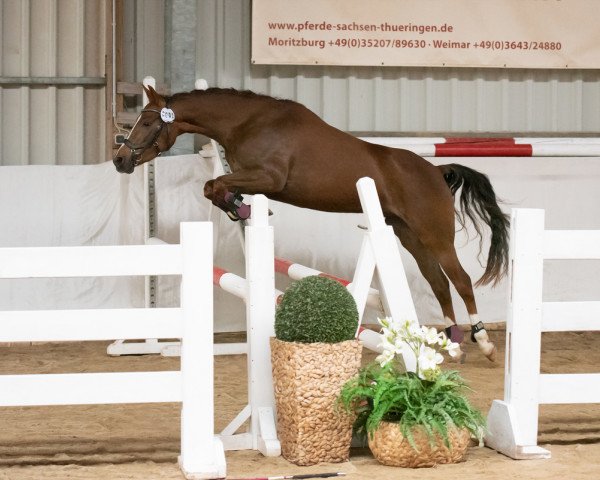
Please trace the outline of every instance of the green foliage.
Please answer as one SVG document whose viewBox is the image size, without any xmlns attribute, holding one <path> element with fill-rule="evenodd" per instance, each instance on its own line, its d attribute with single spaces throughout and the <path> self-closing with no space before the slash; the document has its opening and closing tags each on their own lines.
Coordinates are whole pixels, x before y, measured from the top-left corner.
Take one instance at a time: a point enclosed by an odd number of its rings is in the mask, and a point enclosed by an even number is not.
<svg viewBox="0 0 600 480">
<path fill-rule="evenodd" d="M 423 380 L 413 373 L 400 372 L 393 363 L 382 367 L 376 362 L 360 370 L 359 375 L 346 383 L 341 392 L 339 402 L 343 409 L 356 414 L 354 429 L 357 434 L 364 437 L 367 433 L 372 435 L 382 421 L 399 423 L 403 434 L 416 450 L 416 445 L 411 431 L 412 427 L 423 426 L 433 444 L 436 432 L 440 434 L 449 447 L 448 430 L 452 426 L 468 429 L 473 436 L 481 439 L 486 421 L 480 412 L 472 406 L 462 392 L 467 387 L 457 371 L 441 371 L 435 381 Z"/>
<path fill-rule="evenodd" d="M 291 285 L 284 294 L 276 312 L 275 325 L 275 332 L 278 339 L 291 342 L 312 343 L 316 342 L 333 343 L 354 339 L 358 325 L 358 311 L 353 297 L 343 285 L 329 278 L 317 276 L 309 276 Z"/>
</svg>

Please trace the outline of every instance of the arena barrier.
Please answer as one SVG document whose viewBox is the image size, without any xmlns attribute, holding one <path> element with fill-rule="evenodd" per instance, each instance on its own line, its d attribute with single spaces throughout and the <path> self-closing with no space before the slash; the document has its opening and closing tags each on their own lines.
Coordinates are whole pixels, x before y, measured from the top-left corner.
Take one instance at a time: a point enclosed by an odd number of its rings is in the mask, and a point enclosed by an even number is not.
<svg viewBox="0 0 600 480">
<path fill-rule="evenodd" d="M 542 302 L 544 260 L 600 259 L 600 231 L 570 230 L 544 230 L 544 210 L 534 209 L 513 209 L 511 221 L 510 276 L 509 302 L 507 316 L 504 400 L 494 400 L 488 415 L 488 432 L 485 441 L 488 446 L 514 459 L 550 458 L 550 451 L 537 446 L 539 404 L 600 403 L 600 374 L 540 374 L 541 332 L 578 331 L 600 331 L 600 301 L 574 302 Z"/>
<path fill-rule="evenodd" d="M 212 246 L 212 226 L 209 222 L 181 224 L 181 245 L 170 245 L 0 248 L 0 279 L 152 275 L 182 275 L 180 308 L 0 311 L 0 342 L 94 341 L 118 338 L 129 339 L 153 337 L 182 339 L 181 371 L 55 374 L 0 375 L 0 406 L 12 406 L 181 402 L 181 452 L 179 463 L 187 478 L 222 478 L 227 474 L 222 441 L 214 435 L 214 400 L 212 347 L 213 327 Z"/>
</svg>

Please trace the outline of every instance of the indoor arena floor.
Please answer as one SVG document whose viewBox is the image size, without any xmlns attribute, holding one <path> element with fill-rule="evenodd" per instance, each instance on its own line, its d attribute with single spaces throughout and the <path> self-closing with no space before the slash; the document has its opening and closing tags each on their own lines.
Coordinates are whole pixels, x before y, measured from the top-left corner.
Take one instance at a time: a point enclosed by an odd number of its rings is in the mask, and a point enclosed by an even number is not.
<svg viewBox="0 0 600 480">
<path fill-rule="evenodd" d="M 0 408 L 0 480 L 79 479 L 184 479 L 177 464 L 180 425 L 179 404 L 144 404 L 140 405 L 106 405 Z M 281 458 L 266 458 L 254 451 L 226 452 L 228 478 L 339 471 L 347 473 L 350 479 L 481 479 L 546 479 L 550 477 L 572 479 L 600 479 L 600 405 L 582 405 L 541 406 L 538 443 L 553 452 L 550 460 L 515 461 L 486 448 L 472 447 L 466 462 L 432 469 L 411 470 L 380 466 L 367 449 L 353 449 L 349 462 L 308 467 L 298 467 Z M 178 369 L 179 359 L 156 356 L 111 357 L 106 355 L 106 342 L 0 346 L 0 374 L 162 370 Z M 542 371 L 549 373 L 595 373 L 600 363 L 600 333 L 546 333 L 543 337 Z M 444 366 L 460 369 L 472 388 L 469 394 L 473 402 L 486 413 L 493 399 L 502 399 L 504 372 L 504 331 L 491 331 L 492 340 L 500 347 L 496 364 L 485 359 L 471 343 L 467 345 L 467 361 L 464 365 L 448 364 Z M 216 357 L 216 428 L 222 428 L 244 407 L 246 400 L 246 365 L 244 356 Z M 374 357 L 370 353 L 364 356 L 366 362 Z"/>
</svg>

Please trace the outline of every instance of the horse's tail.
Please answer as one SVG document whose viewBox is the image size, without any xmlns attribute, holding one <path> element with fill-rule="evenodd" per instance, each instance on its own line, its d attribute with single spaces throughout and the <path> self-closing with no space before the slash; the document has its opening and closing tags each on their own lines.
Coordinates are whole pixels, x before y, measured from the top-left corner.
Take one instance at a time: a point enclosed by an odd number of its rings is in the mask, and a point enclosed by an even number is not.
<svg viewBox="0 0 600 480">
<path fill-rule="evenodd" d="M 457 209 L 457 218 L 464 229 L 465 223 L 465 216 L 469 218 L 478 234 L 482 240 L 481 224 L 480 219 L 491 228 L 492 237 L 485 271 L 480 279 L 476 282 L 475 286 L 483 285 L 491 283 L 495 285 L 506 275 L 508 266 L 509 236 L 509 216 L 502 212 L 498 204 L 494 190 L 487 176 L 473 169 L 457 164 L 448 164 L 437 167 L 441 170 L 453 196 L 462 187 L 460 198 L 460 209 Z"/>
</svg>

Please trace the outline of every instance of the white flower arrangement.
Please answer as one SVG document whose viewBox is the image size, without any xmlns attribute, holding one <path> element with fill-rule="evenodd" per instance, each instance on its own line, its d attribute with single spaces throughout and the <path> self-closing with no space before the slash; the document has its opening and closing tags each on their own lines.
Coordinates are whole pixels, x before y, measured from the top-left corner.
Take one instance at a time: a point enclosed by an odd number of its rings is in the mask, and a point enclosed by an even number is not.
<svg viewBox="0 0 600 480">
<path fill-rule="evenodd" d="M 375 360 L 383 367 L 392 361 L 401 361 L 407 348 L 413 353 L 416 359 L 416 373 L 422 380 L 435 381 L 441 372 L 439 365 L 444 361 L 441 351 L 447 351 L 451 357 L 457 357 L 460 353 L 460 345 L 449 340 L 444 332 L 438 332 L 435 328 L 424 326 L 408 321 L 395 321 L 389 317 L 378 320 L 382 327 L 383 351 Z"/>
</svg>

